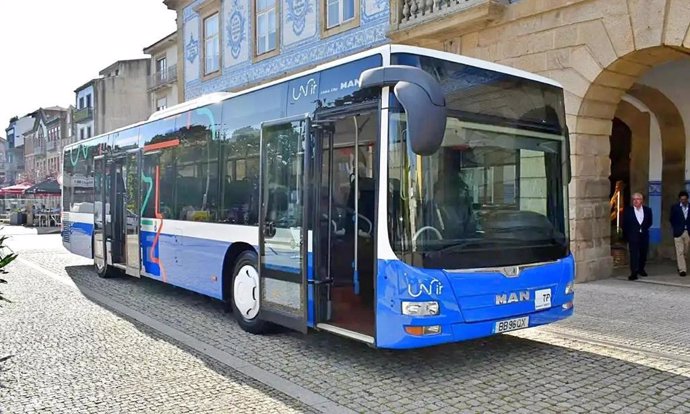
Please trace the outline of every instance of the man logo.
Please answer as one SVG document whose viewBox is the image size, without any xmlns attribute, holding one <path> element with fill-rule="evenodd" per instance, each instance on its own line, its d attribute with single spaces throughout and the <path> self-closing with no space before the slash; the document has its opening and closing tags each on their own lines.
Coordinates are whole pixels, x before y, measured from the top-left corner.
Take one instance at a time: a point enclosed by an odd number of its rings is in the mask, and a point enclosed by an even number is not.
<svg viewBox="0 0 690 414">
<path fill-rule="evenodd" d="M 530 300 L 530 291 L 521 291 L 519 292 L 512 292 L 509 294 L 502 294 L 496 295 L 495 300 L 496 305 L 501 305 L 526 301 Z"/>
<path fill-rule="evenodd" d="M 352 79 L 354 80 L 344 81 L 340 83 L 340 88 L 341 90 L 355 87 L 359 87 L 359 79 Z"/>
<path fill-rule="evenodd" d="M 516 266 L 509 266 L 501 268 L 501 273 L 507 277 L 515 277 L 519 276 L 520 272 L 520 267 Z"/>
</svg>

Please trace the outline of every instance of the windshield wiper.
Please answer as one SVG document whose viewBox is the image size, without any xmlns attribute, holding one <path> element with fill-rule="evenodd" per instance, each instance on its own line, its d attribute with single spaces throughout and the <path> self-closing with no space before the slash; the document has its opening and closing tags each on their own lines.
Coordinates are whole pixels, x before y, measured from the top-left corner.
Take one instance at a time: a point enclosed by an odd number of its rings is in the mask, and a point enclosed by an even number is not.
<svg viewBox="0 0 690 414">
<path fill-rule="evenodd" d="M 472 238 L 468 239 L 465 239 L 457 243 L 449 245 L 438 251 L 444 252 L 449 250 L 460 249 L 464 247 L 476 245 L 479 246 L 487 244 L 498 243 L 522 243 L 523 241 L 518 239 L 510 238 Z"/>
<path fill-rule="evenodd" d="M 437 251 L 441 253 L 456 250 L 460 250 L 468 246 L 479 247 L 492 244 L 507 245 L 512 247 L 517 246 L 524 246 L 535 247 L 536 244 L 546 246 L 553 243 L 561 245 L 555 238 L 550 238 L 538 240 L 529 240 L 513 238 L 499 238 L 493 237 L 491 238 L 478 238 L 466 239 L 457 243 L 449 245 Z"/>
</svg>

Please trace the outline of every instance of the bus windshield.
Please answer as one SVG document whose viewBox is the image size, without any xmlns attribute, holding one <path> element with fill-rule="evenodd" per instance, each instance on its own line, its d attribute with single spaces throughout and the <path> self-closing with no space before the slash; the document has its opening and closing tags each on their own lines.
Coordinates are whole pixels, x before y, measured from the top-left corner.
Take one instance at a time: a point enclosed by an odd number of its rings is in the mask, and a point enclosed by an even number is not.
<svg viewBox="0 0 690 414">
<path fill-rule="evenodd" d="M 389 235 L 392 246 L 401 259 L 412 265 L 431 268 L 460 269 L 505 266 L 555 260 L 567 255 L 567 245 L 564 167 L 565 147 L 562 100 L 557 88 L 504 74 L 430 58 L 420 58 L 417 63 L 437 78 L 446 91 L 448 118 L 441 148 L 432 156 L 418 156 L 411 151 L 405 136 L 406 116 L 402 109 L 394 104 L 390 113 L 388 174 L 389 182 Z"/>
</svg>

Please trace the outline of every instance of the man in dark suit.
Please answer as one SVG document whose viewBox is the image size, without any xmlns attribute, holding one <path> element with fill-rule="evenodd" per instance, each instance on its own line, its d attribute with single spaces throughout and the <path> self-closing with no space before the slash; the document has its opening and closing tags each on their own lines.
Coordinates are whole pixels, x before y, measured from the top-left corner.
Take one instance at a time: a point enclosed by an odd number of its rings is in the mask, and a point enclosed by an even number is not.
<svg viewBox="0 0 690 414">
<path fill-rule="evenodd" d="M 649 229 L 653 223 L 652 210 L 648 207 L 643 205 L 643 196 L 639 192 L 632 195 L 632 207 L 625 209 L 623 221 L 623 237 L 628 242 L 630 255 L 630 265 L 631 273 L 628 280 L 636 280 L 639 276 L 647 276 L 645 269 L 647 255 L 649 243 Z"/>
<path fill-rule="evenodd" d="M 688 202 L 688 193 L 682 190 L 679 194 L 679 203 L 675 204 L 671 207 L 670 220 L 672 228 L 677 259 L 678 271 L 680 276 L 686 276 L 686 258 L 690 244 L 690 236 L 688 232 L 690 229 L 690 218 Z"/>
</svg>

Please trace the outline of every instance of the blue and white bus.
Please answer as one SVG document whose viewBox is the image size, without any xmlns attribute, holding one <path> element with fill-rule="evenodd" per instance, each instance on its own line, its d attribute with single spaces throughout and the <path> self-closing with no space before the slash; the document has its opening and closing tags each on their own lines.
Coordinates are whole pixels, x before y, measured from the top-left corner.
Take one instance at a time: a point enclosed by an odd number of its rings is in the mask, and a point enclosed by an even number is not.
<svg viewBox="0 0 690 414">
<path fill-rule="evenodd" d="M 573 314 L 574 261 L 568 245 L 568 210 L 569 152 L 562 87 L 549 79 L 487 62 L 416 47 L 387 45 L 241 92 L 211 94 L 153 114 L 150 120 L 70 145 L 64 151 L 63 200 L 63 244 L 69 251 L 93 259 L 97 273 L 104 278 L 117 273 L 154 279 L 227 302 L 242 329 L 259 334 L 273 323 L 305 333 L 310 328 L 346 336 L 382 348 L 414 348 L 476 338 L 555 322 Z"/>
</svg>

